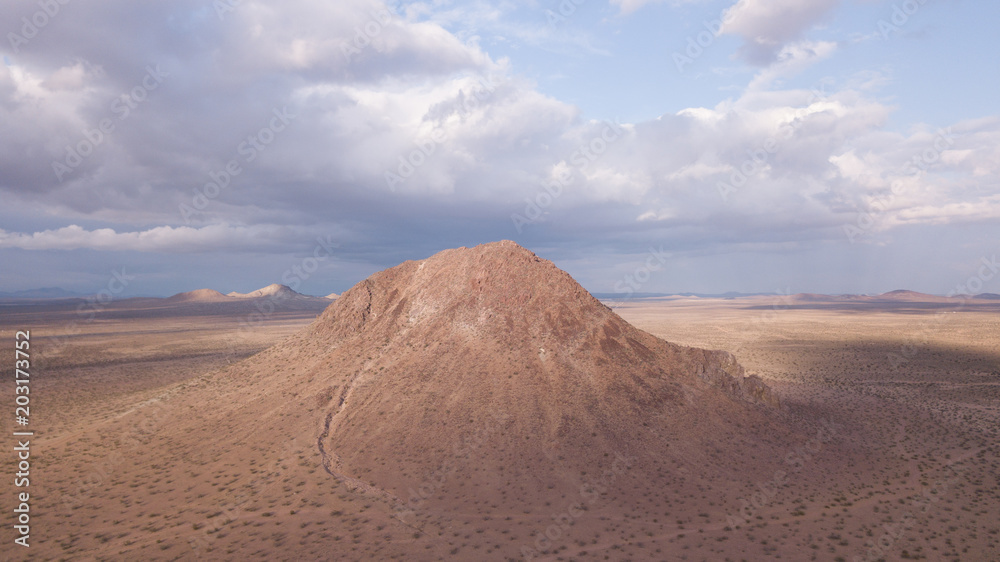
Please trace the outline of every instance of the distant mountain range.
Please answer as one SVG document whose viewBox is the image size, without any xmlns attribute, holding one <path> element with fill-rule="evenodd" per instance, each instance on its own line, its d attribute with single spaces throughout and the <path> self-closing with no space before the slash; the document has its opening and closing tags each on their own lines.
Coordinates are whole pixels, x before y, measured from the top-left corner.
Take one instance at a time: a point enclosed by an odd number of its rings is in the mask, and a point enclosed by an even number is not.
<svg viewBox="0 0 1000 562">
<path fill-rule="evenodd" d="M 164 299 L 176 302 L 208 301 L 226 301 L 234 298 L 247 299 L 269 297 L 273 298 L 322 299 L 334 300 L 338 297 L 337 293 L 331 293 L 323 297 L 316 297 L 299 293 L 285 285 L 274 284 L 248 293 L 231 292 L 227 295 L 212 289 L 200 289 L 176 294 Z M 39 300 L 85 298 L 92 294 L 75 292 L 56 287 L 43 288 L 10 292 L 0 292 L 0 299 L 7 300 Z M 135 294 L 129 298 L 136 298 Z M 143 297 L 147 298 L 159 298 L 157 297 Z"/>
<path fill-rule="evenodd" d="M 775 296 L 775 293 L 752 293 L 730 292 L 715 294 L 686 292 L 684 293 L 656 293 L 646 292 L 620 293 L 606 293 L 596 292 L 591 294 L 601 300 L 618 300 L 630 298 L 685 297 L 712 298 L 737 298 L 759 296 Z"/>
<path fill-rule="evenodd" d="M 70 291 L 55 287 L 44 288 L 11 292 L 0 292 L 0 298 L 7 299 L 47 299 L 70 298 L 81 298 L 87 295 Z"/>
<path fill-rule="evenodd" d="M 650 298 L 680 298 L 731 299 L 765 297 L 776 298 L 783 298 L 799 302 L 884 302 L 888 301 L 903 302 L 949 302 L 961 296 L 949 297 L 899 289 L 876 295 L 839 294 L 833 295 L 810 293 L 797 293 L 789 295 L 785 295 L 778 293 L 750 293 L 730 292 L 718 294 L 696 293 L 592 293 L 598 299 L 611 301 Z M 982 293 L 971 297 L 976 299 L 995 300 L 1000 300 L 1000 295 L 992 293 Z"/>
<path fill-rule="evenodd" d="M 194 316 L 242 318 L 246 321 L 273 313 L 299 313 L 308 312 L 318 314 L 335 302 L 333 298 L 303 295 L 284 285 L 272 285 L 247 293 L 233 293 L 226 295 L 213 289 L 205 288 L 180 293 L 167 297 L 147 297 L 129 296 L 87 303 L 89 296 L 58 289 L 47 289 L 43 291 L 22 291 L 7 297 L 0 296 L 0 305 L 5 311 L 28 306 L 37 311 L 73 311 L 92 318 L 99 313 L 103 319 L 161 318 Z"/>
<path fill-rule="evenodd" d="M 829 295 L 806 293 L 791 295 L 790 299 L 797 302 L 827 302 L 850 303 L 953 303 L 958 299 L 967 298 L 971 295 L 941 296 L 906 290 L 895 290 L 876 295 Z M 993 300 L 1000 299 L 1000 295 L 989 293 L 970 296 L 978 300 Z"/>
<path fill-rule="evenodd" d="M 737 292 L 715 293 L 667 293 L 637 292 L 629 294 L 623 293 L 591 293 L 598 299 L 611 301 L 650 298 L 688 297 L 712 299 L 732 299 L 756 297 L 784 297 L 800 302 L 858 302 L 885 301 L 938 302 L 956 297 L 947 297 L 900 289 L 876 295 L 798 293 L 787 296 L 775 293 L 745 293 Z M 336 300 L 339 296 L 336 292 L 320 297 L 301 294 L 285 285 L 272 284 L 248 293 L 240 293 L 235 291 L 225 294 L 213 289 L 200 289 L 176 294 L 165 298 L 174 301 L 188 302 L 195 301 L 212 301 L 223 302 L 233 299 L 273 298 L 318 299 Z M 35 300 L 84 298 L 91 295 L 67 290 L 57 287 L 42 288 L 10 292 L 0 292 L 0 300 Z M 992 293 L 981 293 L 972 297 L 976 299 L 989 300 L 1000 300 L 1000 294 Z"/>
</svg>

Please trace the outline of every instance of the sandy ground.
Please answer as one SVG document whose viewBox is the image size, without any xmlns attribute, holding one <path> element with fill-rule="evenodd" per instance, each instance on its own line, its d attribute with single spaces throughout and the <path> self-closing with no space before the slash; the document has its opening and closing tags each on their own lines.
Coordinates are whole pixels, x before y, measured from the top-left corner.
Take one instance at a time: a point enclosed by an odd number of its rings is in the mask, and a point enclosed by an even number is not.
<svg viewBox="0 0 1000 562">
<path fill-rule="evenodd" d="M 315 447 L 319 432 L 294 436 L 267 436 L 254 428 L 310 423 L 314 408 L 305 396 L 296 404 L 275 404 L 255 420 L 233 420 L 212 411 L 212 397 L 239 402 L 239 392 L 258 392 L 253 381 L 233 381 L 236 362 L 282 341 L 313 320 L 318 311 L 276 312 L 247 325 L 247 314 L 111 314 L 84 321 L 70 308 L 5 307 L 0 326 L 3 341 L 13 342 L 13 330 L 32 330 L 32 512 L 31 549 L 12 546 L 12 506 L 15 490 L 6 476 L 3 559 L 157 559 L 502 560 L 531 558 L 550 560 L 1000 560 L 1000 504 L 997 433 L 1000 403 L 1000 307 L 894 306 L 792 303 L 784 298 L 652 299 L 621 304 L 614 310 L 634 325 L 674 343 L 732 351 L 749 372 L 758 374 L 780 394 L 793 437 L 768 444 L 768 455 L 734 457 L 723 439 L 716 450 L 662 459 L 662 466 L 636 475 L 611 463 L 593 469 L 604 477 L 600 494 L 507 498 L 525 490 L 515 474 L 498 479 L 495 501 L 470 505 L 464 472 L 444 472 L 441 452 L 411 452 L 418 460 L 404 468 L 428 481 L 435 501 L 407 518 L 356 486 L 331 480 Z M 476 440 L 458 435 L 469 467 L 476 464 Z M 0 464 L 3 474 L 15 473 L 13 455 L 7 453 Z M 0 353 L 5 364 L 14 365 L 12 344 Z M 9 414 L 2 423 L 7 435 L 16 429 Z"/>
</svg>

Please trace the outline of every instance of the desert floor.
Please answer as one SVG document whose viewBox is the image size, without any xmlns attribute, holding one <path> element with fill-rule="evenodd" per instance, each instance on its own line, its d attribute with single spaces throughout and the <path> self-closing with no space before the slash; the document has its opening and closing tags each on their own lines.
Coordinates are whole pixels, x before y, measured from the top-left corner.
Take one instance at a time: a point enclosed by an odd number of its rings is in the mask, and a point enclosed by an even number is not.
<svg viewBox="0 0 1000 562">
<path fill-rule="evenodd" d="M 802 437 L 779 445 L 785 456 L 765 459 L 730 458 L 720 449 L 720 462 L 746 467 L 745 476 L 719 483 L 699 479 L 700 468 L 675 459 L 661 481 L 638 482 L 624 477 L 610 484 L 609 497 L 593 503 L 544 545 L 536 560 L 1000 560 L 1000 498 L 997 431 L 1000 415 L 1000 305 L 903 304 L 892 306 L 792 302 L 779 296 L 734 299 L 664 298 L 615 303 L 615 311 L 635 326 L 674 343 L 732 351 L 749 373 L 758 374 L 781 395 L 786 423 L 800 425 Z M 30 328 L 32 349 L 31 549 L 12 545 L 12 505 L 16 488 L 4 485 L 5 529 L 0 557 L 15 560 L 164 559 L 496 560 L 519 559 L 522 545 L 535 546 L 562 506 L 530 506 L 518 511 L 500 511 L 486 504 L 474 513 L 438 512 L 424 527 L 400 521 L 369 497 L 324 479 L 311 434 L 279 439 L 211 417 L 211 412 L 185 412 L 173 397 L 213 388 L 213 378 L 233 364 L 282 341 L 313 320 L 319 310 L 269 314 L 248 323 L 249 315 L 190 309 L 181 314 L 110 311 L 87 319 L 68 306 L 5 306 L 1 318 L 4 365 L 14 365 L 13 332 Z M 217 424 L 215 434 L 179 435 L 172 433 L 186 416 Z M 649 489 L 679 486 L 668 505 L 651 505 Z M 461 481 L 443 482 L 440 496 L 462 495 Z M 10 448 L 0 464 L 7 481 L 16 470 Z M 12 406 L 2 422 L 8 436 L 15 430 Z M 5 395 L 13 398 L 13 384 L 7 379 Z"/>
</svg>

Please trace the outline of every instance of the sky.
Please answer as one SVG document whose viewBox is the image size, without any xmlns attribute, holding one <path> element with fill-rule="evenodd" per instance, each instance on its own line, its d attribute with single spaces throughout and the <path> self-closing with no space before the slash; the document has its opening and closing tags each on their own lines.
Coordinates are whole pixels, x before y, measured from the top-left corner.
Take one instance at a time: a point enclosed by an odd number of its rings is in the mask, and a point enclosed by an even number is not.
<svg viewBox="0 0 1000 562">
<path fill-rule="evenodd" d="M 549 0 L 395 2 L 363 0 L 149 0 L 5 0 L 0 20 L 0 292 L 56 287 L 89 294 L 113 286 L 116 296 L 165 295 L 201 288 L 246 292 L 277 281 L 314 296 L 343 291 L 376 271 L 447 249 L 509 238 L 551 260 L 594 293 L 878 293 L 903 288 L 931 293 L 1000 292 L 996 258 L 1000 228 L 1000 70 L 999 3 L 964 0 Z"/>
</svg>

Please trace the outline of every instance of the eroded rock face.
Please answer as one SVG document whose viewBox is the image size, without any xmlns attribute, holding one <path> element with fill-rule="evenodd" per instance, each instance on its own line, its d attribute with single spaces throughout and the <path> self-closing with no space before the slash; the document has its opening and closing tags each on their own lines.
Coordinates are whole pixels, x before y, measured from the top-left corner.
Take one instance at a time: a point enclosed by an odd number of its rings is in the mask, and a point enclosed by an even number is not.
<svg viewBox="0 0 1000 562">
<path fill-rule="evenodd" d="M 780 408 L 780 401 L 777 395 L 756 375 L 746 375 L 743 368 L 731 353 L 723 351 L 705 351 L 705 368 L 698 370 L 698 375 L 708 383 L 723 388 L 733 396 L 750 402 L 762 404 L 776 408 Z"/>
</svg>

